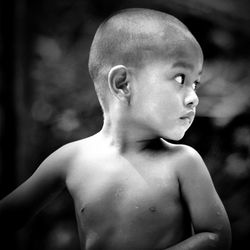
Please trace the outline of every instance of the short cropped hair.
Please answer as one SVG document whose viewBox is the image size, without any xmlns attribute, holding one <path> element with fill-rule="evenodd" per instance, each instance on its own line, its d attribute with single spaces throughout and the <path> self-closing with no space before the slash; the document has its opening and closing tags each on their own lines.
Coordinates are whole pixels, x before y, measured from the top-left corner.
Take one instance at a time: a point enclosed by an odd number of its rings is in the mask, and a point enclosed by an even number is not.
<svg viewBox="0 0 250 250">
<path fill-rule="evenodd" d="M 126 9 L 117 12 L 102 22 L 95 35 L 91 47 L 89 57 L 89 73 L 94 83 L 98 98 L 102 106 L 105 98 L 105 94 L 107 87 L 108 72 L 114 65 L 123 65 L 129 67 L 138 67 L 142 66 L 146 59 L 151 58 L 157 54 L 162 55 L 162 45 L 166 46 L 166 40 L 169 46 L 163 50 L 173 50 L 178 39 L 183 39 L 184 36 L 193 37 L 186 26 L 176 18 L 168 14 L 156 10 L 135 8 L 133 9 Z"/>
</svg>

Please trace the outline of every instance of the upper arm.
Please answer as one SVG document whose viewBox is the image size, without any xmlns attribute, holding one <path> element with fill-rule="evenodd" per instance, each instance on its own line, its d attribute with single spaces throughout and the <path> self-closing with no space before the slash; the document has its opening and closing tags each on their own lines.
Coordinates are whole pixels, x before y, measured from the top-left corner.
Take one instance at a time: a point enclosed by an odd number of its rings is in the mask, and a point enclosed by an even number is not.
<svg viewBox="0 0 250 250">
<path fill-rule="evenodd" d="M 26 220 L 37 212 L 52 198 L 56 196 L 64 187 L 65 171 L 67 165 L 70 159 L 70 153 L 68 148 L 64 146 L 60 149 L 56 151 L 47 158 L 42 163 L 32 175 L 22 184 L 7 196 L 1 200 L 0 205 L 0 215 L 1 221 L 6 221 L 10 227 L 14 226 L 18 227 L 22 225 Z M 13 222 L 13 226 L 11 222 Z"/>
<path fill-rule="evenodd" d="M 198 153 L 194 149 L 187 147 L 183 159 L 185 164 L 182 164 L 178 173 L 182 195 L 186 204 L 188 208 L 192 223 L 195 233 L 208 232 L 212 232 L 216 234 L 219 238 L 222 244 L 226 244 L 230 245 L 231 238 L 231 234 L 229 221 L 226 212 L 222 203 L 216 191 L 209 173 L 203 161 Z"/>
</svg>

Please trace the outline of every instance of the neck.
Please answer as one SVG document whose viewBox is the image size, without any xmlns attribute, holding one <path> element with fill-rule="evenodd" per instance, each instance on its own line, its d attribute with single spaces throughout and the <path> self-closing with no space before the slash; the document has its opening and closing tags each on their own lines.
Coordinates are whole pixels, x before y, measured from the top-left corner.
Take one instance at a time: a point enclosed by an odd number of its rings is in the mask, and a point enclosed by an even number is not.
<svg viewBox="0 0 250 250">
<path fill-rule="evenodd" d="M 99 133 L 107 140 L 109 144 L 117 148 L 121 152 L 126 153 L 124 152 L 132 151 L 136 152 L 141 151 L 147 148 L 151 145 L 156 143 L 156 141 L 160 141 L 160 137 L 155 135 L 147 129 L 144 129 L 129 118 L 129 116 L 124 117 L 119 115 L 105 113 L 104 117 L 104 121 L 102 129 Z M 122 114 L 125 112 L 118 112 Z"/>
</svg>

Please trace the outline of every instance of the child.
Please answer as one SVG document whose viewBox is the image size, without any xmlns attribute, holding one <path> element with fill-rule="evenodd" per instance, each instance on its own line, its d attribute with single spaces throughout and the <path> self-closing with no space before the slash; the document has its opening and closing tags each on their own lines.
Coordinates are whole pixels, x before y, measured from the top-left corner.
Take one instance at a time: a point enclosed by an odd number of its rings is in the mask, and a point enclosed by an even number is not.
<svg viewBox="0 0 250 250">
<path fill-rule="evenodd" d="M 28 180 L 1 201 L 0 212 L 1 226 L 12 228 L 22 226 L 27 219 L 33 215 L 66 187 L 73 197 L 82 250 L 118 250 L 209 249 L 229 249 L 231 240 L 230 225 L 224 208 L 216 192 L 206 167 L 198 153 L 188 146 L 172 144 L 166 140 L 180 140 L 193 121 L 198 100 L 196 89 L 199 84 L 203 61 L 202 51 L 198 43 L 187 28 L 174 17 L 158 11 L 143 9 L 128 9 L 119 12 L 103 22 L 98 29 L 91 47 L 89 61 L 89 68 L 104 115 L 104 122 L 102 130 L 91 137 L 68 144 L 59 149 L 46 159 Z"/>
</svg>

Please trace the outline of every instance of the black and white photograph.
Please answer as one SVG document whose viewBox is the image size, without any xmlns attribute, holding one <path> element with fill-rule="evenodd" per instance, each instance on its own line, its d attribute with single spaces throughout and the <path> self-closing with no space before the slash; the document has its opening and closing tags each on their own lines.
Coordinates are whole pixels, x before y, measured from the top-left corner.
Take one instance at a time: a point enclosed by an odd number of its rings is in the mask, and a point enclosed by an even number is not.
<svg viewBox="0 0 250 250">
<path fill-rule="evenodd" d="M 119 0 L 1 0 L 0 6 L 0 250 L 220 250 L 237 250 L 250 249 L 250 15 L 250 2 L 246 0 L 185 0 Z"/>
</svg>

